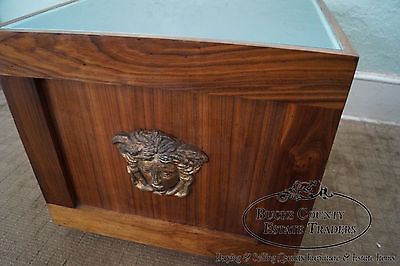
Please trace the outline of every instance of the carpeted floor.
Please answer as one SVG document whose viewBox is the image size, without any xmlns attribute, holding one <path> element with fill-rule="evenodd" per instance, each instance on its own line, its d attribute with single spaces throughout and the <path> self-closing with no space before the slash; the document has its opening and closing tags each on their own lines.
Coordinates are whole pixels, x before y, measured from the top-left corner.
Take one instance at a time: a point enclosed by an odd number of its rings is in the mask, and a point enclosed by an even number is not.
<svg viewBox="0 0 400 266">
<path fill-rule="evenodd" d="M 111 265 L 213 265 L 215 260 L 180 253 L 114 239 L 57 226 L 50 221 L 45 203 L 35 179 L 17 132 L 3 94 L 0 89 L 0 261 L 0 265 Z M 400 204 L 400 127 L 342 121 L 339 130 L 324 178 L 324 184 L 332 189 L 355 197 L 365 203 L 371 211 L 373 219 L 372 227 L 362 238 L 344 246 L 310 252 L 314 254 L 342 254 L 346 252 L 357 254 L 370 254 L 399 255 L 400 235 L 399 229 L 400 215 L 397 208 Z M 302 243 L 306 245 L 313 242 L 313 238 L 308 234 Z M 316 207 L 323 205 L 318 199 Z M 311 253 L 302 250 L 300 254 Z"/>
<path fill-rule="evenodd" d="M 348 121 L 341 120 L 339 128 L 323 179 L 323 184 L 328 186 L 333 191 L 340 192 L 361 201 L 370 210 L 372 217 L 372 225 L 365 235 L 351 243 L 338 247 L 313 251 L 300 251 L 301 254 L 346 256 L 347 261 L 338 264 L 326 263 L 312 263 L 316 265 L 351 265 L 355 264 L 372 265 L 393 265 L 393 258 L 398 266 L 400 262 L 400 213 L 398 209 L 400 205 L 400 127 Z M 366 224 L 365 213 L 357 212 L 352 204 L 347 201 L 342 201 L 338 208 L 353 216 L 351 220 Z M 315 243 L 315 239 L 309 234 L 303 238 L 302 245 L 306 246 Z M 326 203 L 321 199 L 317 199 L 313 209 L 321 209 Z M 383 255 L 388 255 L 387 261 L 377 263 L 376 254 Z M 367 256 L 373 256 L 374 261 L 362 263 L 364 259 L 368 260 Z M 300 265 L 311 265 L 309 264 L 296 264 Z"/>
</svg>

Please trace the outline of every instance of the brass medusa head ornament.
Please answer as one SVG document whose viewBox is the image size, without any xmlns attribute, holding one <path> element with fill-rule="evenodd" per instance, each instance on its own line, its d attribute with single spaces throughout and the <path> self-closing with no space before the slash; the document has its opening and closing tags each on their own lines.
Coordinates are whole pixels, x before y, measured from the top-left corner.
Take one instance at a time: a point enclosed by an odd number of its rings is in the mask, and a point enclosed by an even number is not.
<svg viewBox="0 0 400 266">
<path fill-rule="evenodd" d="M 203 164 L 208 161 L 207 155 L 198 148 L 192 145 L 186 144 L 179 140 L 158 130 L 153 129 L 149 130 L 140 129 L 130 133 L 122 132 L 115 135 L 112 140 L 113 144 L 116 144 L 121 154 L 128 164 L 127 169 L 133 183 L 139 189 L 145 191 L 150 191 L 162 195 L 174 195 L 178 197 L 188 196 L 189 188 L 193 181 L 193 177 L 200 169 Z"/>
</svg>

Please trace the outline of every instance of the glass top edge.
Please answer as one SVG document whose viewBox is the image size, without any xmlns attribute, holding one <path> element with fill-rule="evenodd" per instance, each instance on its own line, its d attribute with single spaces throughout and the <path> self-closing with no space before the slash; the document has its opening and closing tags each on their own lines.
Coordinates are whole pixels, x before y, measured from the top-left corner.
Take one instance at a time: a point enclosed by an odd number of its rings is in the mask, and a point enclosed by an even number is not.
<svg viewBox="0 0 400 266">
<path fill-rule="evenodd" d="M 16 29 L 0 28 L 0 32 L 21 33 L 55 34 L 78 35 L 94 36 L 113 37 L 139 38 L 148 39 L 152 39 L 169 40 L 176 41 L 199 42 L 232 45 L 238 45 L 255 47 L 280 49 L 297 50 L 313 52 L 329 53 L 336 54 L 344 54 L 347 52 L 341 48 L 336 49 L 332 48 L 320 47 L 313 47 L 309 46 L 292 44 L 272 43 L 268 43 L 249 41 L 232 40 L 222 39 L 202 38 L 182 36 L 169 36 L 163 35 L 141 34 L 117 32 L 76 31 L 54 30 L 47 30 L 25 29 Z"/>
<path fill-rule="evenodd" d="M 337 50 L 344 50 L 344 49 L 339 37 L 335 32 L 332 25 L 331 24 L 328 19 L 325 15 L 319 3 L 318 4 L 318 0 L 313 0 L 314 5 L 317 12 L 321 20 L 324 25 L 328 35 L 328 36 L 333 44 L 334 43 L 337 48 L 334 49 Z"/>
</svg>

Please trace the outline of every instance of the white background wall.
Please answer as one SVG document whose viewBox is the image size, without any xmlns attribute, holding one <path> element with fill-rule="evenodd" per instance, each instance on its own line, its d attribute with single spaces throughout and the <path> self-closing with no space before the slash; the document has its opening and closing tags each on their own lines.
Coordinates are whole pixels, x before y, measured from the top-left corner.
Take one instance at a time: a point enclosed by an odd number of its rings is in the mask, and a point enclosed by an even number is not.
<svg viewBox="0 0 400 266">
<path fill-rule="evenodd" d="M 380 80 L 378 75 L 368 76 L 363 76 L 361 72 L 357 74 L 352 86 L 344 111 L 342 119 L 346 119 L 357 120 L 370 122 L 400 125 L 400 80 L 390 80 L 385 76 Z"/>
<path fill-rule="evenodd" d="M 344 112 L 343 118 L 375 122 L 380 123 L 400 124 L 400 0 L 324 0 L 327 5 L 334 15 L 359 54 L 360 59 L 355 80 L 354 80 Z"/>
</svg>

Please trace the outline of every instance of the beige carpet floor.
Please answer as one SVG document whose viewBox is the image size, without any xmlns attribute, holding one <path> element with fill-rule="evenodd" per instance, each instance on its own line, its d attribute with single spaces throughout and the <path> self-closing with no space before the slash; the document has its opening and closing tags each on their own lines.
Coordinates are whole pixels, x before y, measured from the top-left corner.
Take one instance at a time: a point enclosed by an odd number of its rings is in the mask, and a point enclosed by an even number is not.
<svg viewBox="0 0 400 266">
<path fill-rule="evenodd" d="M 53 224 L 49 218 L 46 206 L 30 166 L 17 132 L 3 94 L 0 89 L 0 265 L 168 265 L 214 265 L 214 260 L 110 238 L 66 228 Z M 355 197 L 365 203 L 371 211 L 373 218 L 372 228 L 362 238 L 344 246 L 312 252 L 314 254 L 342 254 L 346 252 L 352 252 L 356 254 L 372 254 L 377 253 L 391 255 L 400 255 L 400 233 L 399 229 L 400 219 L 400 127 L 346 121 L 342 121 L 334 145 L 324 179 L 324 184 L 335 190 Z M 312 236 L 305 236 L 303 243 L 308 244 L 313 242 Z M 305 254 L 310 251 L 303 251 L 299 254 Z M 317 201 L 317 208 L 322 203 Z"/>
</svg>

